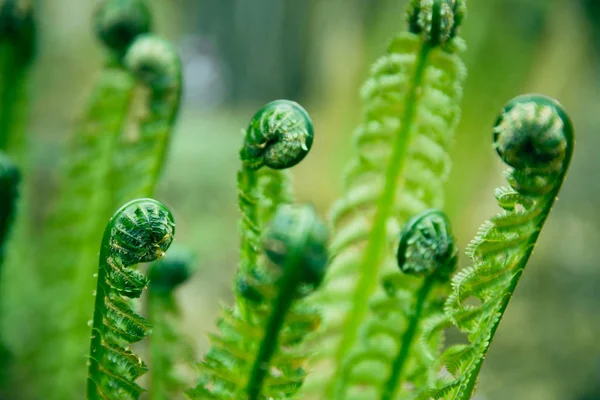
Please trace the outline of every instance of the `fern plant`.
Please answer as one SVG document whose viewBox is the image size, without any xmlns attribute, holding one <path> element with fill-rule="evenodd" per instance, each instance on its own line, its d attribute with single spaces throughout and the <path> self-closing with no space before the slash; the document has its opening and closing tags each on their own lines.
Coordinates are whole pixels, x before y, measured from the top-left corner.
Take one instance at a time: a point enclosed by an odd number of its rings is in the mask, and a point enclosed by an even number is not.
<svg viewBox="0 0 600 400">
<path fill-rule="evenodd" d="M 333 398 L 346 391 L 350 355 L 360 350 L 360 328 L 369 317 L 369 301 L 377 292 L 378 280 L 385 271 L 393 270 L 393 249 L 398 232 L 403 223 L 416 214 L 432 207 L 443 208 L 443 188 L 450 166 L 447 150 L 452 140 L 452 133 L 458 121 L 462 82 L 465 76 L 465 69 L 457 54 L 463 45 L 457 34 L 465 12 L 465 1 L 424 1 L 411 1 L 408 10 L 409 33 L 403 33 L 393 40 L 384 56 L 375 63 L 361 94 L 365 102 L 363 121 L 353 136 L 358 155 L 350 165 L 345 176 L 345 194 L 332 208 L 330 219 L 334 229 L 330 252 L 332 256 L 330 271 L 314 302 L 322 303 L 326 324 L 315 342 L 321 349 L 315 359 L 314 368 L 317 372 L 308 378 L 305 394 L 321 398 Z M 409 295 L 415 295 L 419 285 L 405 285 Z"/>
<path fill-rule="evenodd" d="M 408 31 L 393 39 L 385 55 L 376 61 L 362 91 L 365 112 L 353 138 L 356 152 L 344 178 L 344 193 L 331 209 L 328 229 L 312 205 L 296 205 L 289 170 L 305 159 L 314 143 L 314 127 L 306 110 L 296 102 L 281 99 L 268 103 L 254 115 L 244 133 L 237 179 L 240 242 L 239 263 L 233 283 L 234 305 L 221 307 L 217 333 L 209 335 L 210 347 L 199 364 L 195 387 L 177 372 L 181 364 L 191 363 L 191 350 L 180 332 L 175 289 L 190 277 L 192 260 L 189 254 L 174 249 L 163 259 L 175 235 L 173 214 L 152 196 L 164 165 L 182 91 L 181 61 L 171 44 L 151 33 L 151 13 L 143 0 L 103 0 L 93 19 L 96 33 L 107 49 L 106 61 L 65 157 L 58 197 L 47 220 L 42 246 L 31 245 L 36 257 L 31 280 L 41 298 L 32 306 L 31 291 L 11 295 L 9 304 L 19 304 L 47 317 L 41 323 L 32 318 L 11 319 L 9 351 L 0 348 L 0 373 L 8 365 L 32 381 L 32 398 L 61 399 L 79 398 L 85 389 L 87 400 L 138 400 L 147 385 L 150 399 L 175 399 L 254 400 L 307 398 L 342 400 L 471 400 L 484 359 L 565 178 L 573 154 L 574 136 L 572 123 L 559 102 L 540 95 L 517 96 L 504 107 L 494 126 L 493 147 L 510 169 L 505 173 L 509 186 L 496 189 L 495 196 L 503 211 L 486 222 L 466 250 L 473 264 L 457 273 L 458 251 L 444 207 L 444 186 L 451 167 L 448 152 L 459 117 L 465 69 L 458 54 L 466 48 L 458 34 L 466 12 L 466 0 L 410 0 L 407 13 Z M 18 149 L 22 118 L 20 99 L 31 45 L 31 9 L 18 0 L 0 0 L 0 66 L 16 79 L 0 76 L 0 148 Z M 4 260 L 4 245 L 15 210 L 19 174 L 9 159 L 0 154 L 0 268 Z M 466 343 L 445 345 L 445 332 L 453 327 L 466 335 Z M 39 340 L 19 346 L 14 339 L 26 325 Z M 147 310 L 140 310 L 137 300 L 148 286 Z M 92 267 L 100 238 L 99 266 L 95 276 Z M 149 366 L 136 354 L 147 345 Z M 152 261 L 146 276 L 135 266 Z M 7 362 L 8 352 L 19 363 L 18 368 Z M 85 341 L 90 340 L 85 377 Z M 133 197 L 109 219 L 109 212 Z"/>
<path fill-rule="evenodd" d="M 434 385 L 433 398 L 470 400 L 477 383 L 477 378 L 488 349 L 535 245 L 544 224 L 561 188 L 572 157 L 574 142 L 574 133 L 572 124 L 564 109 L 555 100 L 539 95 L 527 95 L 515 98 L 508 103 L 497 120 L 494 130 L 494 146 L 503 161 L 510 166 L 505 175 L 509 185 L 495 190 L 495 197 L 503 211 L 482 225 L 476 237 L 466 250 L 474 265 L 463 270 L 455 276 L 452 282 L 452 292 L 446 301 L 444 318 L 433 322 L 428 330 L 425 340 L 437 330 L 451 323 L 468 335 L 468 343 L 453 346 L 444 351 L 439 359 L 452 376 L 438 379 Z M 476 298 L 477 306 L 468 302 Z"/>
<path fill-rule="evenodd" d="M 301 385 L 305 372 L 300 367 L 306 356 L 294 349 L 319 324 L 315 309 L 300 299 L 321 282 L 326 262 L 325 248 L 326 232 L 311 208 L 287 208 L 282 206 L 290 200 L 288 177 L 277 169 L 295 166 L 306 156 L 313 142 L 313 128 L 309 116 L 301 106 L 291 101 L 280 100 L 268 104 L 255 115 L 245 133 L 244 143 L 240 155 L 243 164 L 238 176 L 239 203 L 242 214 L 241 262 L 236 281 L 236 307 L 224 309 L 218 324 L 221 334 L 211 336 L 212 345 L 200 367 L 200 376 L 197 386 L 187 394 L 192 399 L 212 398 L 217 399 L 242 398 L 256 399 L 265 397 L 285 398 L 294 394 Z M 265 245 L 269 262 L 259 255 L 260 241 L 267 217 L 274 214 L 271 228 L 266 234 Z M 275 170 L 263 174 L 261 169 L 264 165 Z M 271 190 L 274 179 L 282 182 Z"/>
<path fill-rule="evenodd" d="M 142 274 L 131 267 L 139 263 L 149 262 L 162 257 L 174 238 L 175 226 L 171 213 L 163 204 L 151 199 L 138 199 L 127 203 L 116 212 L 107 225 L 101 244 L 93 323 L 92 328 L 87 386 L 87 398 L 91 400 L 111 398 L 128 399 L 137 399 L 143 390 L 134 381 L 146 371 L 145 364 L 126 346 L 143 338 L 149 334 L 151 328 L 147 321 L 135 313 L 129 303 L 128 299 L 140 297 L 149 280 Z"/>
<path fill-rule="evenodd" d="M 144 2 L 137 1 L 107 0 L 99 4 L 94 18 L 97 33 L 108 49 L 107 60 L 94 89 L 84 116 L 70 143 L 69 157 L 64 170 L 59 198 L 49 219 L 43 254 L 53 255 L 39 260 L 42 287 L 48 299 L 56 298 L 48 312 L 53 315 L 60 315 L 60 323 L 42 327 L 43 336 L 55 344 L 51 350 L 45 345 L 33 351 L 32 357 L 44 359 L 38 378 L 49 386 L 44 390 L 56 399 L 74 397 L 78 387 L 73 384 L 72 374 L 80 374 L 85 346 L 90 330 L 87 321 L 91 320 L 92 299 L 91 294 L 95 285 L 92 266 L 97 253 L 95 244 L 112 209 L 132 198 L 152 196 L 162 168 L 179 104 L 181 81 L 179 57 L 167 41 L 146 32 L 150 29 L 150 13 Z M 68 313 L 73 303 L 83 305 Z M 58 375 L 50 375 L 55 370 L 61 371 Z"/>
</svg>

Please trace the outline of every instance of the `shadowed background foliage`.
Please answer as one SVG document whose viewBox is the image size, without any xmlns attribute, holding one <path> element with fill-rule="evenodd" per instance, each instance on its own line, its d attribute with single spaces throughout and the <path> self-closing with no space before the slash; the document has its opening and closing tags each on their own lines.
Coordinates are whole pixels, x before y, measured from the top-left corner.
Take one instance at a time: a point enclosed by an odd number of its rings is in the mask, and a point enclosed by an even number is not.
<svg viewBox="0 0 600 400">
<path fill-rule="evenodd" d="M 205 332 L 213 329 L 219 299 L 230 299 L 230 284 L 236 264 L 237 216 L 235 175 L 242 129 L 258 107 L 273 99 L 288 98 L 303 103 L 315 122 L 315 142 L 312 153 L 295 172 L 298 200 L 313 202 L 323 215 L 341 188 L 341 170 L 351 151 L 350 135 L 360 116 L 357 92 L 371 63 L 384 50 L 389 38 L 404 27 L 404 0 L 151 0 L 157 30 L 175 43 L 183 57 L 185 82 L 183 107 L 158 195 L 175 213 L 179 241 L 197 252 L 197 275 L 181 291 L 186 334 L 195 341 L 198 357 L 206 348 Z M 481 222 L 496 210 L 491 190 L 501 181 L 501 167 L 491 148 L 491 127 L 504 102 L 522 92 L 538 92 L 558 98 L 573 117 L 578 139 L 574 161 L 560 198 L 495 339 L 481 374 L 480 399 L 581 400 L 600 399 L 600 343 L 597 339 L 600 328 L 600 276 L 598 246 L 600 239 L 600 210 L 597 199 L 600 194 L 599 163 L 595 150 L 600 146 L 597 130 L 600 123 L 600 4 L 594 0 L 471 0 L 463 34 L 469 46 L 464 58 L 469 70 L 464 96 L 462 117 L 453 151 L 454 166 L 448 188 L 448 209 L 460 248 L 464 248 Z M 55 199 L 57 174 L 65 142 L 101 64 L 101 50 L 95 40 L 90 22 L 94 3 L 66 0 L 36 1 L 39 43 L 33 71 L 33 100 L 29 128 L 34 160 L 35 217 L 41 222 Z"/>
</svg>

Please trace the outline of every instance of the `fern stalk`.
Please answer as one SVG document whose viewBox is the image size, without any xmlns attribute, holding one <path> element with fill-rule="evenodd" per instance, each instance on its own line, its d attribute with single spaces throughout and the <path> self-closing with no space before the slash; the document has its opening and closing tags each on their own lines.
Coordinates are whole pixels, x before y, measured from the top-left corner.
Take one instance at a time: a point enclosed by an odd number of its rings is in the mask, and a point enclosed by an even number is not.
<svg viewBox="0 0 600 400">
<path fill-rule="evenodd" d="M 330 251 L 333 257 L 330 272 L 314 301 L 325 305 L 326 327 L 314 342 L 328 341 L 328 348 L 314 357 L 315 368 L 321 371 L 308 379 L 305 393 L 321 398 L 340 398 L 348 385 L 348 358 L 361 348 L 361 328 L 370 315 L 369 304 L 376 292 L 383 272 L 389 269 L 389 250 L 401 223 L 415 214 L 432 207 L 441 207 L 443 200 L 443 184 L 449 169 L 447 151 L 452 133 L 458 121 L 458 105 L 461 95 L 460 85 L 464 77 L 464 68 L 455 53 L 460 47 L 460 39 L 455 37 L 464 13 L 464 1 L 411 1 L 408 16 L 410 33 L 399 35 L 389 46 L 388 53 L 374 64 L 370 77 L 362 91 L 366 108 L 362 123 L 354 135 L 359 154 L 346 175 L 346 194 L 334 206 L 330 215 L 335 234 Z"/>
<path fill-rule="evenodd" d="M 174 223 L 172 215 L 164 205 L 152 199 L 137 199 L 126 204 L 116 212 L 107 225 L 101 244 L 94 314 L 90 344 L 90 354 L 87 385 L 87 400 L 98 400 L 110 398 L 129 399 L 137 399 L 143 390 L 135 383 L 135 380 L 147 370 L 144 364 L 135 354 L 123 346 L 140 340 L 149 333 L 150 327 L 144 319 L 134 313 L 126 298 L 139 298 L 148 281 L 142 274 L 132 269 L 135 264 L 152 261 L 163 256 L 173 240 L 174 230 Z"/>
<path fill-rule="evenodd" d="M 446 319 L 433 321 L 427 332 L 428 336 L 451 324 L 467 334 L 469 343 L 450 347 L 441 356 L 441 360 L 453 377 L 439 380 L 431 392 L 435 399 L 470 400 L 477 383 L 477 378 L 490 345 L 520 279 L 563 183 L 572 157 L 574 142 L 573 126 L 564 109 L 556 101 L 540 95 L 527 95 L 514 98 L 503 110 L 494 128 L 494 144 L 501 159 L 511 167 L 506 174 L 510 187 L 496 189 L 496 198 L 504 211 L 494 217 L 480 228 L 478 235 L 469 245 L 467 253 L 473 260 L 473 265 L 457 274 L 452 282 L 453 290 L 445 304 Z M 477 298 L 481 303 L 480 307 L 464 304 L 468 298 Z"/>
</svg>

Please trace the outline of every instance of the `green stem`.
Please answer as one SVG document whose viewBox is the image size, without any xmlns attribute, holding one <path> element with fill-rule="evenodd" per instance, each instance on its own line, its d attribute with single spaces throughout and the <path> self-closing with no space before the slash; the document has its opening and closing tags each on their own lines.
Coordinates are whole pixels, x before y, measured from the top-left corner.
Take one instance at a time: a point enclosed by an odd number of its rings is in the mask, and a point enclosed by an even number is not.
<svg viewBox="0 0 600 400">
<path fill-rule="evenodd" d="M 406 330 L 402 336 L 401 341 L 401 347 L 399 352 L 392 365 L 392 370 L 390 376 L 384 386 L 382 391 L 381 400 L 391 400 L 395 398 L 397 391 L 400 386 L 403 369 L 406 364 L 410 350 L 412 346 L 412 342 L 417 331 L 425 303 L 430 292 L 435 282 L 435 274 L 429 274 L 424 280 L 417 294 L 413 313 L 408 323 Z"/>
<path fill-rule="evenodd" d="M 151 386 L 149 396 L 151 400 L 168 400 L 169 388 L 167 382 L 171 373 L 170 368 L 170 364 L 174 361 L 169 359 L 168 354 L 175 351 L 167 338 L 166 325 L 167 324 L 166 317 L 168 313 L 172 312 L 173 298 L 172 292 L 164 293 L 160 293 L 150 290 L 148 297 L 148 309 L 149 319 L 152 324 L 152 334 L 150 338 L 151 367 L 150 372 L 150 384 Z"/>
<path fill-rule="evenodd" d="M 302 257 L 301 250 L 306 247 L 304 243 L 292 243 L 289 247 L 290 251 L 288 261 L 284 267 L 284 273 L 278 285 L 279 291 L 274 303 L 274 309 L 268 320 L 264 336 L 262 340 L 255 360 L 250 375 L 246 391 L 248 400 L 258 400 L 266 376 L 269 368 L 269 363 L 277 348 L 278 337 L 288 312 L 297 294 L 297 289 L 300 279 L 300 275 L 302 271 Z M 298 227 L 296 231 L 299 232 L 303 231 L 302 227 Z"/>
<path fill-rule="evenodd" d="M 90 353 L 87 386 L 87 400 L 101 400 L 98 395 L 97 384 L 93 378 L 99 376 L 99 364 L 98 360 L 101 359 L 100 354 L 103 350 L 101 333 L 103 328 L 103 316 L 105 312 L 105 305 L 104 301 L 105 295 L 104 289 L 106 277 L 107 261 L 110 250 L 110 235 L 105 233 L 103 238 L 99 260 L 99 267 L 96 287 L 94 312 L 90 345 Z"/>
<path fill-rule="evenodd" d="M 393 210 L 398 180 L 403 170 L 417 107 L 417 102 L 431 48 L 428 44 L 423 44 L 417 58 L 412 84 L 406 98 L 406 106 L 402 115 L 400 131 L 395 135 L 395 140 L 386 175 L 384 191 L 378 203 L 377 211 L 373 225 L 359 270 L 360 275 L 354 295 L 351 309 L 345 322 L 342 338 L 338 346 L 335 358 L 335 368 L 338 372 L 343 368 L 344 360 L 348 350 L 353 346 L 357 338 L 359 328 L 368 310 L 368 298 L 376 286 L 379 276 L 379 270 L 387 244 L 386 225 Z M 332 381 L 327 392 L 327 398 L 334 398 L 344 384 L 338 377 Z M 340 378 L 343 374 L 334 373 Z"/>
</svg>

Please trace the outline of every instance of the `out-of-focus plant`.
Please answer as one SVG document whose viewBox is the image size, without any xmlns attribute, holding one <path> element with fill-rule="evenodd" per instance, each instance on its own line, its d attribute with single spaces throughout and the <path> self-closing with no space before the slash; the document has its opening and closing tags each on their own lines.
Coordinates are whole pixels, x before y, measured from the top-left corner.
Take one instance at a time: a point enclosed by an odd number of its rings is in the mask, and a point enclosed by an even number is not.
<svg viewBox="0 0 600 400">
<path fill-rule="evenodd" d="M 419 399 L 466 400 L 472 398 L 484 358 L 566 176 L 574 146 L 573 127 L 564 109 L 555 100 L 539 95 L 518 96 L 502 110 L 493 130 L 493 147 L 510 168 L 506 174 L 509 186 L 495 190 L 502 212 L 485 223 L 466 251 L 474 265 L 455 273 L 459 254 L 444 208 L 444 187 L 450 168 L 449 148 L 457 125 L 466 70 L 458 55 L 467 48 L 458 33 L 466 14 L 466 0 L 410 0 L 407 13 L 408 29 L 392 40 L 385 55 L 376 62 L 361 92 L 365 111 L 353 138 L 357 151 L 344 178 L 344 194 L 331 208 L 329 230 L 310 205 L 295 205 L 289 169 L 304 160 L 314 144 L 315 130 L 307 111 L 294 101 L 278 100 L 267 104 L 254 115 L 244 133 L 237 177 L 240 242 L 239 267 L 234 280 L 234 305 L 222 308 L 217 333 L 209 335 L 211 345 L 198 366 L 197 382 L 192 389 L 177 368 L 191 360 L 178 328 L 174 289 L 190 276 L 192 260 L 175 252 L 162 259 L 174 236 L 173 216 L 163 204 L 151 198 L 161 172 L 180 101 L 182 81 L 180 59 L 169 43 L 151 33 L 150 11 L 142 0 L 102 0 L 93 19 L 96 32 L 107 48 L 106 62 L 70 146 L 60 184 L 60 194 L 45 225 L 44 238 L 28 270 L 34 272 L 39 302 L 18 301 L 18 295 L 4 299 L 10 305 L 31 304 L 39 318 L 6 319 L 2 328 L 13 340 L 6 344 L 15 362 L 6 365 L 31 380 L 30 393 L 14 394 L 16 398 L 72 399 L 83 396 L 87 356 L 87 399 L 139 399 L 147 382 L 151 399 L 173 399 L 185 395 L 191 399 Z M 15 205 L 17 174 L 7 166 L 6 190 L 0 190 L 0 239 L 2 243 Z M 5 31 L 6 10 L 29 16 L 30 9 L 13 0 L 0 3 L 0 35 Z M 445 346 L 446 328 L 457 328 L 466 335 L 466 342 Z M 149 336 L 148 366 L 129 346 Z M 14 339 L 23 328 L 36 329 L 35 341 L 19 347 Z M 148 319 L 141 316 L 136 301 L 148 285 Z M 2 96 L 0 128 L 5 114 L 18 115 Z M 12 376 L 0 376 L 0 384 L 10 396 Z M 22 118 L 11 116 L 7 126 L 18 133 Z M 154 261 L 146 275 L 134 268 L 137 264 Z M 16 75 L 25 74 L 25 62 L 14 68 Z M 0 80 L 5 84 L 19 86 L 21 81 Z M 102 239 L 96 272 L 97 243 Z M 16 100 L 19 89 L 7 91 Z M 147 380 L 139 378 L 152 368 Z M 125 202 L 111 218 L 110 212 Z"/>
</svg>

